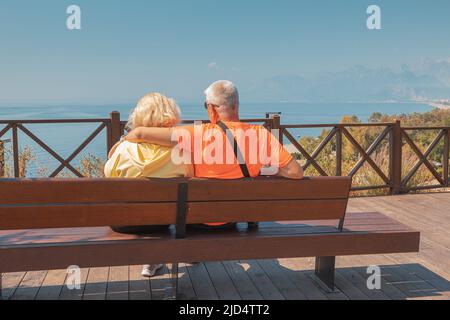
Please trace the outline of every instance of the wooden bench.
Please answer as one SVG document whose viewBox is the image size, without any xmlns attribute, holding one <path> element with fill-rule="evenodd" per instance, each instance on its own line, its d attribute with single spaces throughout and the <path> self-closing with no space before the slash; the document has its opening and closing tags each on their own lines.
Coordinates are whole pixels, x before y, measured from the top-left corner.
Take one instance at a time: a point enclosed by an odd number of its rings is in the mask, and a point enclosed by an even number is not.
<svg viewBox="0 0 450 320">
<path fill-rule="evenodd" d="M 166 263 L 306 257 L 316 257 L 316 274 L 329 288 L 334 289 L 335 256 L 419 252 L 420 233 L 377 213 L 345 214 L 351 185 L 351 178 L 326 177 L 322 178 L 310 178 L 300 181 L 272 178 L 245 179 L 232 181 L 185 179 L 166 180 L 50 179 L 0 179 L 0 273 L 61 269 L 74 265 L 81 267 L 95 267 Z M 107 226 L 135 225 L 170 225 L 175 225 L 167 231 L 144 236 L 117 234 Z M 211 222 L 242 222 L 234 230 L 214 231 L 186 230 L 186 225 Z M 246 221 L 261 222 L 259 228 L 247 228 Z"/>
</svg>

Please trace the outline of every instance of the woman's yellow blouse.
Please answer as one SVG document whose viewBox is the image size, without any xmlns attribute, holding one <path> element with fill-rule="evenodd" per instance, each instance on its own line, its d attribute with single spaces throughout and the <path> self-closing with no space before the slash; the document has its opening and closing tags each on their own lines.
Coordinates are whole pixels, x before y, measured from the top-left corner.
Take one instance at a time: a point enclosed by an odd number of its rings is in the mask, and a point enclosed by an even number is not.
<svg viewBox="0 0 450 320">
<path fill-rule="evenodd" d="M 105 176 L 109 178 L 167 178 L 188 177 L 193 176 L 193 168 L 189 165 L 175 165 L 171 160 L 172 148 L 159 146 L 159 145 L 143 143 L 132 143 L 124 140 L 117 148 L 112 157 L 108 161 L 105 166 Z"/>
</svg>

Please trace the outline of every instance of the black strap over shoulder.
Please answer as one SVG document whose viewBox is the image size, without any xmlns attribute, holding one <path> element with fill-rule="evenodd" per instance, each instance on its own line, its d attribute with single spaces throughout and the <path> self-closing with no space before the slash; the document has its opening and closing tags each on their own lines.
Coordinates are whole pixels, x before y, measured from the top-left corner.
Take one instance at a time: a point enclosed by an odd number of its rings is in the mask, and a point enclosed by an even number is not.
<svg viewBox="0 0 450 320">
<path fill-rule="evenodd" d="M 217 123 L 222 130 L 225 134 L 226 135 L 229 142 L 233 147 L 235 156 L 237 160 L 241 170 L 244 177 L 249 178 L 251 177 L 249 171 L 242 153 L 238 145 L 236 140 L 229 130 L 229 129 L 226 124 L 221 121 Z"/>
</svg>

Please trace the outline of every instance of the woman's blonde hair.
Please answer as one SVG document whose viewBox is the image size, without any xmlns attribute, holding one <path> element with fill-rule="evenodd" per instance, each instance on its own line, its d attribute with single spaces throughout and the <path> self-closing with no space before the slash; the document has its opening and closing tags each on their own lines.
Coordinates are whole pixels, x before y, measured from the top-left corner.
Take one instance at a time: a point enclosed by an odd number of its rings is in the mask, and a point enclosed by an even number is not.
<svg viewBox="0 0 450 320">
<path fill-rule="evenodd" d="M 165 96 L 158 93 L 148 93 L 139 100 L 135 109 L 131 112 L 127 126 L 130 130 L 139 127 L 171 127 L 175 126 L 180 122 L 181 114 L 180 109 L 175 100 L 168 98 Z"/>
</svg>

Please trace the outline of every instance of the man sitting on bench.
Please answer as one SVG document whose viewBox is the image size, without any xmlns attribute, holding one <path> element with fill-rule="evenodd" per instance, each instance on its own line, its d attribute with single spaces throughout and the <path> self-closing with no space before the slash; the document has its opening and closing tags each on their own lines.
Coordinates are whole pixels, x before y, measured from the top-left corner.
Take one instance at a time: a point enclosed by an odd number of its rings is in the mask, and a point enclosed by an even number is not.
<svg viewBox="0 0 450 320">
<path fill-rule="evenodd" d="M 239 179 L 245 177 L 256 177 L 260 175 L 273 175 L 293 179 L 303 179 L 303 171 L 301 166 L 281 144 L 277 138 L 262 126 L 240 122 L 239 113 L 239 96 L 238 91 L 234 84 L 229 81 L 217 81 L 205 90 L 206 100 L 205 106 L 211 123 L 198 125 L 167 128 L 150 128 L 146 127 L 136 128 L 127 135 L 125 139 L 132 142 L 144 142 L 153 143 L 165 146 L 174 146 L 178 144 L 184 149 L 190 149 L 192 155 L 195 174 L 196 178 L 231 179 Z M 228 149 L 235 150 L 231 162 L 229 152 L 224 152 L 218 156 L 219 149 L 224 151 Z M 218 138 L 223 142 L 222 148 L 217 148 Z"/>
</svg>

